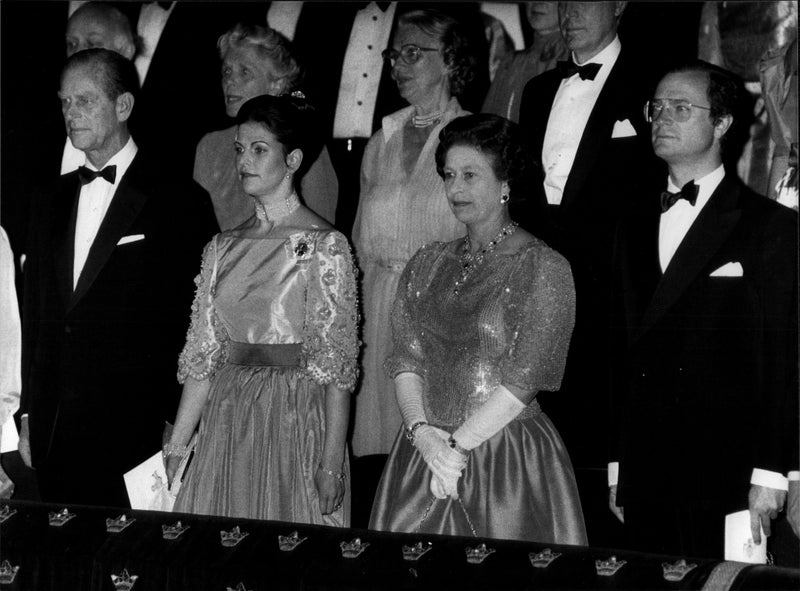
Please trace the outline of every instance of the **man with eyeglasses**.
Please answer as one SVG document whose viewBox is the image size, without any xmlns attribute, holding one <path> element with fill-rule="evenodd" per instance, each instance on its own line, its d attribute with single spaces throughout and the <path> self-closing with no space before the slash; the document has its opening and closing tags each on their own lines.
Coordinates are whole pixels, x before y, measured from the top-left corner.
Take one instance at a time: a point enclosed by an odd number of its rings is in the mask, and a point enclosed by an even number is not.
<svg viewBox="0 0 800 591">
<path fill-rule="evenodd" d="M 785 505 L 790 480 L 798 480 L 797 214 L 749 190 L 726 164 L 746 107 L 744 83 L 730 72 L 698 60 L 664 75 L 644 109 L 656 156 L 667 164 L 666 192 L 641 195 L 620 228 L 615 247 L 614 273 L 615 305 L 614 425 L 609 468 L 609 507 L 625 526 L 631 544 L 636 550 L 723 559 L 726 515 L 749 508 L 752 540 L 759 543 Z"/>
<path fill-rule="evenodd" d="M 601 477 L 607 458 L 598 442 L 603 440 L 608 401 L 608 311 L 610 304 L 610 263 L 614 229 L 623 210 L 641 193 L 656 163 L 647 139 L 647 127 L 640 110 L 656 82 L 648 79 L 651 68 L 637 68 L 634 55 L 621 42 L 616 32 L 627 2 L 560 2 L 558 6 L 559 27 L 571 58 L 528 82 L 521 99 L 519 122 L 543 166 L 540 186 L 544 194 L 532 211 L 518 212 L 515 219 L 564 255 L 571 264 L 577 297 L 577 316 L 561 391 L 549 398 L 547 394 L 540 400 L 562 433 L 577 472 L 589 478 L 579 478 L 585 497 L 603 493 L 606 484 Z M 613 530 L 615 522 L 608 518 L 608 529 Z"/>
</svg>

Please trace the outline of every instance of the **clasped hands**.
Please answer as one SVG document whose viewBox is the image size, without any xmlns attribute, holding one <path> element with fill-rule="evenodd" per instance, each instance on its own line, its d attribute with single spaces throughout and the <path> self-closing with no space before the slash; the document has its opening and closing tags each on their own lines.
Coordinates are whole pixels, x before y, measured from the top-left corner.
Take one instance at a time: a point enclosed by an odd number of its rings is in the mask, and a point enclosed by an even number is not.
<svg viewBox="0 0 800 591">
<path fill-rule="evenodd" d="M 454 499 L 458 499 L 458 482 L 467 463 L 467 456 L 451 448 L 448 443 L 451 434 L 441 429 L 426 424 L 419 427 L 414 436 L 413 445 L 422 455 L 432 474 L 430 486 L 432 492 L 436 498 L 443 499 L 449 496 Z"/>
</svg>

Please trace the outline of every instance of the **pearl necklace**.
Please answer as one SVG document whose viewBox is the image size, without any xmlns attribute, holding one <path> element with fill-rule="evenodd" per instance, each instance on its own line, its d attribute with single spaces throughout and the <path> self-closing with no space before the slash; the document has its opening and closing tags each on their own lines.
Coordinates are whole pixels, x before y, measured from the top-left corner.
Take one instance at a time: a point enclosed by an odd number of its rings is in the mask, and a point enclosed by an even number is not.
<svg viewBox="0 0 800 591">
<path fill-rule="evenodd" d="M 500 243 L 515 232 L 518 225 L 516 222 L 511 222 L 502 228 L 494 238 L 488 243 L 486 247 L 473 255 L 471 251 L 471 243 L 469 234 L 465 235 L 461 257 L 460 255 L 461 270 L 459 278 L 456 282 L 453 291 L 454 295 L 458 295 L 460 289 L 475 269 L 482 264 L 486 256 L 495 250 Z"/>
<path fill-rule="evenodd" d="M 255 199 L 255 213 L 258 219 L 265 221 L 273 221 L 287 216 L 296 210 L 300 205 L 299 197 L 293 192 L 285 198 L 283 202 L 277 202 L 264 204 Z"/>
<path fill-rule="evenodd" d="M 438 123 L 442 119 L 444 111 L 440 110 L 435 112 L 423 115 L 415 114 L 412 118 L 412 125 L 419 128 L 423 127 L 427 127 L 434 124 Z"/>
</svg>

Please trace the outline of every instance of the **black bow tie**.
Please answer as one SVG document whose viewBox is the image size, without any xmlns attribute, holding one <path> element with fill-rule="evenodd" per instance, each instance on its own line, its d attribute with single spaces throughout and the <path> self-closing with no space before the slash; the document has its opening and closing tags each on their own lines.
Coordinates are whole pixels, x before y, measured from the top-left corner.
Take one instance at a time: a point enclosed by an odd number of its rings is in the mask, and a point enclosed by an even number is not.
<svg viewBox="0 0 800 591">
<path fill-rule="evenodd" d="M 597 63 L 589 63 L 582 66 L 576 65 L 573 61 L 569 60 L 570 61 L 557 61 L 557 68 L 562 77 L 567 78 L 577 73 L 582 80 L 594 80 L 602 65 Z"/>
<path fill-rule="evenodd" d="M 111 184 L 114 184 L 116 177 L 116 165 L 112 165 L 106 167 L 99 171 L 92 170 L 85 166 L 80 166 L 78 169 L 78 176 L 80 183 L 82 186 L 92 182 L 99 177 L 104 179 Z"/>
<path fill-rule="evenodd" d="M 667 191 L 661 192 L 661 205 L 662 213 L 668 210 L 680 199 L 686 199 L 693 207 L 695 204 L 698 196 L 699 188 L 693 181 L 688 181 L 679 192 L 674 193 Z"/>
</svg>

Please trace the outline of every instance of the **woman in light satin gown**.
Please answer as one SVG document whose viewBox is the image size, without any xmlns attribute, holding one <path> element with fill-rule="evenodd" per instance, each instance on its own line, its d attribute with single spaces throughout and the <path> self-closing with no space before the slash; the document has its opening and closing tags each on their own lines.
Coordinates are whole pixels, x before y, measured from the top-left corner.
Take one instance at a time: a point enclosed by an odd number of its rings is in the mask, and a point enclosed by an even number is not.
<svg viewBox="0 0 800 591">
<path fill-rule="evenodd" d="M 349 525 L 349 469 L 345 439 L 348 425 L 350 392 L 356 383 L 358 350 L 355 272 L 347 240 L 322 219 L 301 205 L 294 187 L 295 174 L 302 171 L 304 150 L 313 143 L 315 124 L 309 104 L 298 98 L 261 96 L 244 104 L 239 112 L 235 145 L 231 145 L 243 190 L 252 198 L 253 215 L 237 228 L 219 233 L 205 249 L 186 345 L 180 357 L 178 374 L 184 388 L 173 433 L 165 449 L 167 474 L 174 490 L 176 471 L 199 421 L 196 450 L 176 499 L 175 510 L 194 513 L 344 526 Z"/>
<path fill-rule="evenodd" d="M 522 144 L 518 126 L 502 117 L 485 114 L 457 118 L 442 130 L 436 154 L 437 169 L 443 178 L 447 201 L 455 216 L 467 226 L 466 236 L 449 242 L 435 242 L 420 249 L 404 269 L 392 311 L 393 350 L 385 365 L 394 382 L 405 426 L 399 430 L 380 483 L 371 516 L 372 529 L 500 538 L 564 544 L 587 544 L 585 528 L 571 461 L 558 432 L 535 400 L 538 391 L 559 389 L 574 321 L 575 294 L 569 263 L 560 255 L 510 220 L 508 202 L 525 194 L 529 157 Z"/>
</svg>

